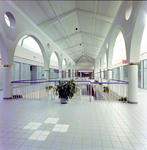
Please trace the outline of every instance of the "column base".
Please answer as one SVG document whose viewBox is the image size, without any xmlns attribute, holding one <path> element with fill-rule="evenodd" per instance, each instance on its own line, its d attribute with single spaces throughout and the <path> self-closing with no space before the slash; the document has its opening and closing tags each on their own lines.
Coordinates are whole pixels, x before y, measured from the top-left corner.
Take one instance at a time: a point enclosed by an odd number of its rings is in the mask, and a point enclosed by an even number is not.
<svg viewBox="0 0 147 150">
<path fill-rule="evenodd" d="M 11 97 L 7 97 L 9 98 L 3 98 L 3 100 L 8 100 L 13 98 Z"/>
<path fill-rule="evenodd" d="M 138 104 L 138 102 L 132 102 L 128 101 L 128 103 L 133 104 Z"/>
</svg>

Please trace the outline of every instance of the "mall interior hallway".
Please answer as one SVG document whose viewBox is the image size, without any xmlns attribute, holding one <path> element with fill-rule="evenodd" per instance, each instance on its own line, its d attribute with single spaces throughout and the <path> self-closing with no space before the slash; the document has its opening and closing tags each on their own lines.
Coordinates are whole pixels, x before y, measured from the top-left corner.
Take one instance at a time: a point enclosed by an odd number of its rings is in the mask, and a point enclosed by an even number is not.
<svg viewBox="0 0 147 150">
<path fill-rule="evenodd" d="M 68 101 L 68 104 L 60 104 L 58 97 L 57 99 L 51 101 L 50 97 L 42 100 L 25 100 L 21 99 L 3 100 L 2 91 L 0 91 L 0 103 L 1 107 L 0 112 L 0 150 L 48 150 L 115 150 L 147 150 L 147 95 L 146 90 L 138 89 L 138 104 L 134 104 L 122 103 L 118 101 L 113 101 L 109 102 L 104 100 L 92 100 L 90 103 L 88 96 L 83 96 L 81 102 L 78 96 L 76 96 L 72 99 Z"/>
</svg>

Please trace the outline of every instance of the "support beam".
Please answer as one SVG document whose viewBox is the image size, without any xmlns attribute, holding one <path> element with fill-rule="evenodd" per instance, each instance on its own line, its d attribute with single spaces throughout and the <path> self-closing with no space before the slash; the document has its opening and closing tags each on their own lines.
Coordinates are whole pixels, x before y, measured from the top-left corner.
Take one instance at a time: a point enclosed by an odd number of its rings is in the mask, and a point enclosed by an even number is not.
<svg viewBox="0 0 147 150">
<path fill-rule="evenodd" d="M 76 57 L 78 56 L 76 56 L 71 59 L 78 59 L 82 56 L 80 55 L 81 56 Z"/>
<path fill-rule="evenodd" d="M 82 53 L 80 52 L 84 50 L 78 50 L 80 51 L 76 51 L 69 54 L 67 52 L 68 55 L 72 55 L 76 53 L 80 53 L 78 52 Z"/>
<path fill-rule="evenodd" d="M 108 23 L 112 23 L 114 18 L 102 15 L 98 14 L 96 14 L 95 18 L 96 16 L 96 18 L 106 22 Z M 80 9 L 75 10 L 79 13 L 81 13 L 85 15 L 87 15 L 91 17 L 93 17 L 93 12 L 87 11 Z"/>
<path fill-rule="evenodd" d="M 83 54 L 78 60 L 76 63 L 77 63 L 83 58 Z"/>
<path fill-rule="evenodd" d="M 61 49 L 65 51 L 67 51 L 72 48 L 77 46 L 80 46 L 80 44 L 82 44 L 82 43 L 78 43 L 78 44 L 72 46 L 65 49 Z M 81 46 L 82 46 L 82 45 Z"/>
<path fill-rule="evenodd" d="M 92 36 L 97 39 L 103 42 L 105 39 L 104 37 L 99 36 L 90 34 L 90 33 L 85 32 L 81 31 L 81 34 L 88 36 L 91 36 L 92 38 Z"/>
<path fill-rule="evenodd" d="M 50 20 L 38 25 L 38 27 L 41 27 L 39 28 L 44 29 L 53 25 L 57 23 L 59 23 L 59 18 L 61 22 L 62 20 L 67 18 L 68 17 L 69 17 L 74 14 L 76 13 L 76 9 L 75 9 L 73 10 L 72 10 L 59 16 L 55 18 Z"/>
<path fill-rule="evenodd" d="M 80 9 L 75 9 L 73 10 L 72 10 L 61 15 L 60 15 L 57 17 L 48 21 L 42 23 L 37 26 L 40 27 L 42 29 L 46 28 L 53 25 L 57 23 L 59 23 L 59 18 L 60 20 L 61 22 L 62 20 L 67 18 L 68 17 L 69 17 L 74 14 L 77 13 L 83 13 L 81 14 L 87 15 L 91 17 L 93 17 L 93 14 L 95 13 L 87 11 Z M 98 14 L 96 14 L 95 18 L 96 16 L 96 18 L 109 23 L 112 23 L 114 18 Z"/>
<path fill-rule="evenodd" d="M 79 32 L 77 33 L 75 33 L 68 36 L 60 39 L 56 41 L 53 41 L 57 44 L 59 44 L 69 39 L 70 38 L 71 38 L 81 33 Z"/>
<path fill-rule="evenodd" d="M 66 37 L 64 37 L 56 41 L 53 41 L 57 44 L 59 44 L 67 40 L 69 40 L 69 38 L 71 38 L 77 35 L 82 34 L 86 36 L 91 36 L 92 38 L 92 34 L 86 32 L 80 31 L 80 32 L 72 34 Z M 105 38 L 103 37 L 98 36 L 94 35 L 93 36 L 93 37 L 103 42 Z"/>
<path fill-rule="evenodd" d="M 94 63 L 94 61 L 90 59 L 86 54 L 85 56 L 93 65 Z"/>
<path fill-rule="evenodd" d="M 91 53 L 92 52 L 88 52 L 84 53 L 87 54 L 92 57 L 94 58 L 98 57 L 96 55 Z"/>
<path fill-rule="evenodd" d="M 94 52 L 90 50 L 85 50 L 84 48 L 84 52 L 86 52 L 90 53 L 94 55 L 97 55 L 97 52 Z"/>
<path fill-rule="evenodd" d="M 100 50 L 101 47 L 94 46 L 91 44 L 87 43 L 83 43 L 84 45 L 88 45 Z"/>
</svg>

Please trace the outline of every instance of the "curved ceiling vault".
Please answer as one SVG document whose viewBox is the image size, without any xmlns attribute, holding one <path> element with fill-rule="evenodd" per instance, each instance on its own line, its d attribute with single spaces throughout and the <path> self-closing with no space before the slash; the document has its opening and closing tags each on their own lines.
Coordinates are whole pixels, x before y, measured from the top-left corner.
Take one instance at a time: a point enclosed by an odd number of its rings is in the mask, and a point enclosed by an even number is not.
<svg viewBox="0 0 147 150">
<path fill-rule="evenodd" d="M 35 1 L 14 1 L 17 6 L 24 12 L 26 13 L 28 17 L 32 19 L 37 26 L 41 29 L 68 55 L 77 63 L 82 61 L 86 63 L 86 62 L 94 64 L 95 58 L 96 58 L 108 32 L 111 25 L 116 15 L 122 1 L 46 1 L 39 0 Z"/>
</svg>

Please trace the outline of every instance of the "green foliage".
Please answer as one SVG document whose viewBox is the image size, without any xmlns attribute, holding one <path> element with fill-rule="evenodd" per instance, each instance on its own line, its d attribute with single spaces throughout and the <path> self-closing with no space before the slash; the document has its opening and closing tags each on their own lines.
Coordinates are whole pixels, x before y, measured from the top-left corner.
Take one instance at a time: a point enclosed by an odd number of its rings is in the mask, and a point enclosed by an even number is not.
<svg viewBox="0 0 147 150">
<path fill-rule="evenodd" d="M 127 101 L 127 98 L 126 97 L 122 97 L 118 100 L 121 101 Z"/>
<path fill-rule="evenodd" d="M 53 86 L 46 86 L 45 89 L 46 87 L 46 91 L 51 90 Z"/>
<path fill-rule="evenodd" d="M 106 86 L 102 87 L 104 88 L 103 91 L 104 93 L 108 93 L 109 92 L 109 88 Z"/>
<path fill-rule="evenodd" d="M 53 86 L 49 86 L 49 90 L 53 88 Z"/>
<path fill-rule="evenodd" d="M 21 95 L 13 95 L 13 98 L 23 98 L 23 96 Z"/>
<path fill-rule="evenodd" d="M 93 81 L 96 82 L 100 82 L 97 80 Z"/>
<path fill-rule="evenodd" d="M 67 100 L 72 98 L 76 92 L 77 90 L 76 86 L 73 80 L 69 80 L 71 81 L 63 81 L 65 82 L 58 81 L 58 85 L 56 85 L 56 92 L 58 92 L 59 96 L 59 98 L 63 98 L 67 99 Z"/>
</svg>

